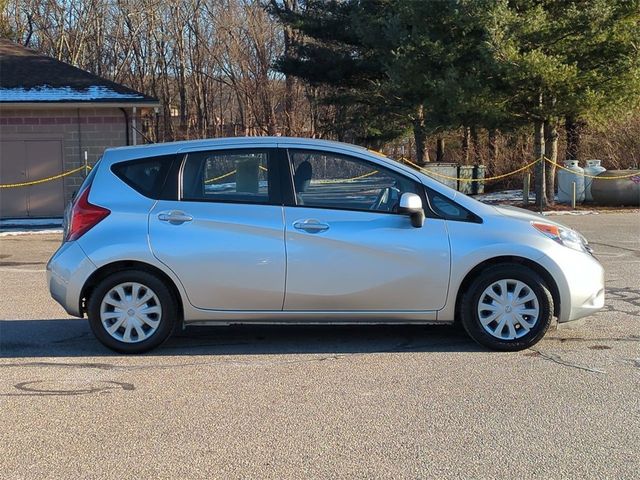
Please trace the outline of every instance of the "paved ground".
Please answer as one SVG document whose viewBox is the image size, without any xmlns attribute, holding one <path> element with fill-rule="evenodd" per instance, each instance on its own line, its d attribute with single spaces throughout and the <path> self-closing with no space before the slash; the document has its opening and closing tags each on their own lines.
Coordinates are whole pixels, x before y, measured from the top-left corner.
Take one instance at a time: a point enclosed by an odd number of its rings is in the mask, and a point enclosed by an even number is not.
<svg viewBox="0 0 640 480">
<path fill-rule="evenodd" d="M 57 235 L 0 237 L 0 478 L 422 478 L 426 477 L 505 478 L 640 478 L 640 215 L 627 213 L 560 219 L 585 232 L 607 269 L 607 309 L 580 325 L 552 332 L 532 350 L 510 354 L 489 352 L 476 346 L 457 330 L 448 327 L 268 328 L 235 328 L 188 331 L 155 352 L 137 358 L 111 354 L 94 340 L 85 321 L 71 319 L 49 298 L 44 281 L 44 263 L 60 242 Z"/>
</svg>

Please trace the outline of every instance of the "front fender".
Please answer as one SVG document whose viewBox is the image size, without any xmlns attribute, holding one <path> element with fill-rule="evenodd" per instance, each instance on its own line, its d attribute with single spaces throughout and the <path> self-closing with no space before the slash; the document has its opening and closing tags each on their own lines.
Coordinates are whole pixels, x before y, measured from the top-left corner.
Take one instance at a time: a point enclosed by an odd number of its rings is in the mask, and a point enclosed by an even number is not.
<svg viewBox="0 0 640 480">
<path fill-rule="evenodd" d="M 494 228 L 486 228 L 487 225 L 463 222 L 448 222 L 451 244 L 451 270 L 449 290 L 445 307 L 438 312 L 438 320 L 451 321 L 455 319 L 456 300 L 462 284 L 471 271 L 482 263 L 504 257 L 505 262 L 514 258 L 518 258 L 533 262 L 544 268 L 540 261 L 545 255 L 543 237 L 539 238 L 515 230 L 503 233 Z"/>
</svg>

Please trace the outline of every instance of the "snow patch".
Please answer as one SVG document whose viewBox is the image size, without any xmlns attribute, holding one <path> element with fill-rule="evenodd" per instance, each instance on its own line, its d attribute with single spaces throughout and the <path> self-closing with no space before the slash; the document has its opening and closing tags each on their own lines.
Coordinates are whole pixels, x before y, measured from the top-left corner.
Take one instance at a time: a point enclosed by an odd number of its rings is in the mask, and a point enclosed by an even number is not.
<svg viewBox="0 0 640 480">
<path fill-rule="evenodd" d="M 109 88 L 102 86 L 92 86 L 86 89 L 73 89 L 70 87 L 51 87 L 47 85 L 30 89 L 18 88 L 0 88 L 0 102 L 61 101 L 73 100 L 78 101 L 97 100 L 140 99 L 144 99 L 144 95 L 132 93 L 131 94 L 119 93 Z"/>
<path fill-rule="evenodd" d="M 63 219 L 58 217 L 56 218 L 19 219 L 8 219 L 0 220 L 0 237 L 13 236 L 31 234 L 63 233 L 62 227 Z"/>
<path fill-rule="evenodd" d="M 477 195 L 472 198 L 488 204 L 503 204 L 523 203 L 523 191 L 521 190 L 507 190 Z M 598 215 L 599 212 L 592 210 L 550 210 L 542 212 L 544 216 L 566 215 L 573 216 L 592 215 Z M 529 199 L 531 204 L 535 206 L 535 193 L 530 192 Z"/>
<path fill-rule="evenodd" d="M 575 210 L 571 211 L 544 211 L 542 214 L 546 216 L 549 215 L 549 216 L 558 215 L 570 215 L 574 216 L 589 215 L 599 215 L 599 212 L 598 212 L 591 210 Z"/>
<path fill-rule="evenodd" d="M 507 201 L 512 202 L 523 202 L 523 193 L 522 188 L 518 190 L 507 190 L 489 193 L 485 194 L 479 194 L 472 197 L 478 200 L 487 203 L 503 202 Z M 535 200 L 535 194 L 530 193 L 529 198 L 531 200 Z"/>
<path fill-rule="evenodd" d="M 23 219 L 10 219 L 0 220 L 0 228 L 23 227 L 48 226 L 62 226 L 63 219 L 58 217 L 52 218 Z"/>
<path fill-rule="evenodd" d="M 0 232 L 0 237 L 6 237 L 27 235 L 38 234 L 62 234 L 64 230 L 60 229 L 47 229 L 43 230 L 16 230 Z"/>
</svg>

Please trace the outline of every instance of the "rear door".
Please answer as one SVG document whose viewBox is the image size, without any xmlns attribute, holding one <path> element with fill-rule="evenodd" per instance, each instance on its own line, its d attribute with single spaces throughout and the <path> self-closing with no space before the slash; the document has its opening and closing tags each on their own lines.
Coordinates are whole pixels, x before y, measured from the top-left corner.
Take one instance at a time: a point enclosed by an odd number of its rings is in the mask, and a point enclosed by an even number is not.
<svg viewBox="0 0 640 480">
<path fill-rule="evenodd" d="M 450 272 L 450 252 L 446 221 L 429 217 L 422 228 L 412 228 L 409 217 L 396 211 L 401 193 L 410 192 L 422 195 L 425 207 L 424 188 L 415 178 L 388 169 L 366 159 L 326 151 L 291 149 L 289 153 L 294 190 L 293 200 L 285 208 L 287 259 L 288 258 L 285 311 L 368 311 L 372 312 L 437 311 L 445 306 Z"/>
<path fill-rule="evenodd" d="M 245 148 L 239 149 L 185 152 L 178 177 L 178 200 L 159 200 L 150 213 L 149 222 L 150 245 L 154 255 L 176 273 L 185 288 L 189 300 L 196 308 L 235 311 L 280 311 L 283 305 L 286 261 L 285 256 L 283 210 L 280 195 L 278 159 L 281 154 L 274 148 Z"/>
</svg>

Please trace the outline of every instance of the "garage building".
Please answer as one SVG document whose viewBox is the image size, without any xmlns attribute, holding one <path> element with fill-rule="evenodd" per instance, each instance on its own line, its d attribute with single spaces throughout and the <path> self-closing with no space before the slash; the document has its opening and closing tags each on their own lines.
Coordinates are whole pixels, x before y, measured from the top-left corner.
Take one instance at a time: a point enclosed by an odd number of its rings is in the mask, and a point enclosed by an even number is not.
<svg viewBox="0 0 640 480">
<path fill-rule="evenodd" d="M 85 155 L 88 165 L 94 164 L 107 147 L 141 143 L 136 125 L 145 110 L 160 107 L 157 99 L 97 76 L 4 39 L 0 39 L 0 186 L 0 219 L 61 217 L 65 206 L 79 186 L 85 176 Z M 30 183 L 74 170 L 81 169 L 76 173 L 42 183 L 8 188 L 7 185 Z"/>
</svg>

